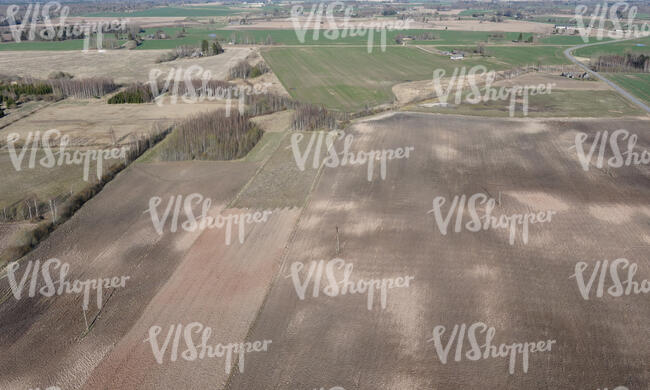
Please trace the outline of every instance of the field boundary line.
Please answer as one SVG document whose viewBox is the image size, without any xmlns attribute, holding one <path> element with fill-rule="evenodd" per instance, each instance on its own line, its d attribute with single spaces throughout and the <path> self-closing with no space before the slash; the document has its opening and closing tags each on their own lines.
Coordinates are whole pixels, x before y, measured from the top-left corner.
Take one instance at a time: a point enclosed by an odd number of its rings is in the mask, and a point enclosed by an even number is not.
<svg viewBox="0 0 650 390">
<path fill-rule="evenodd" d="M 287 129 L 281 139 L 278 143 L 278 145 L 261 164 L 251 178 L 247 182 L 240 190 L 237 194 L 231 201 L 227 203 L 224 209 L 233 208 L 233 205 L 238 201 L 245 190 L 249 187 L 256 177 L 258 177 L 264 168 L 268 163 L 273 155 L 277 152 L 280 147 L 285 139 L 291 131 Z"/>
<path fill-rule="evenodd" d="M 310 203 L 314 191 L 321 178 L 324 168 L 324 164 L 321 164 L 317 173 L 313 181 L 308 194 L 293 227 L 280 258 L 280 263 L 276 273 L 268 287 L 263 300 L 255 315 L 254 319 L 251 323 L 244 339 L 244 342 L 249 339 L 253 331 L 268 300 L 270 293 L 280 278 L 288 257 L 289 251 L 291 246 L 294 241 L 298 231 L 299 224 L 304 214 Z M 232 369 L 224 386 L 224 390 L 231 390 L 231 382 L 234 377 L 236 370 Z"/>
</svg>

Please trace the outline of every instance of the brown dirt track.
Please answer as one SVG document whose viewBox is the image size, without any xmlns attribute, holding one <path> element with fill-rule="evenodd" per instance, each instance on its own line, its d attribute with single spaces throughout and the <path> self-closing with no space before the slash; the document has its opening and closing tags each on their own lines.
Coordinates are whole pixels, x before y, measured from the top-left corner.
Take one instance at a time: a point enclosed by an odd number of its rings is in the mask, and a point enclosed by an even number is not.
<svg viewBox="0 0 650 390">
<path fill-rule="evenodd" d="M 649 388 L 648 295 L 582 299 L 572 275 L 575 263 L 627 257 L 640 265 L 635 280 L 650 279 L 646 248 L 650 245 L 649 169 L 645 166 L 582 170 L 572 146 L 576 130 L 589 133 L 624 128 L 639 136 L 638 147 L 649 148 L 648 118 L 559 120 L 499 119 L 397 112 L 355 122 L 348 132 L 354 133 L 353 151 L 416 146 L 409 159 L 388 161 L 386 180 L 366 181 L 366 166 L 323 168 L 304 208 L 276 210 L 268 223 L 248 229 L 246 242 L 223 246 L 223 230 L 157 235 L 145 210 L 150 197 L 199 192 L 213 199 L 213 212 L 230 203 L 247 183 L 243 198 L 255 206 L 265 205 L 263 188 L 275 195 L 273 183 L 296 180 L 288 166 L 290 152 L 283 142 L 264 167 L 241 161 L 136 164 L 122 173 L 24 260 L 57 257 L 72 264 L 72 280 L 128 274 L 127 288 L 116 290 L 87 336 L 81 337 L 84 326 L 79 295 L 14 300 L 5 280 L 0 280 L 0 388 L 48 387 L 100 389 L 306 389 L 340 387 L 351 389 L 591 389 L 625 385 L 631 390 Z M 549 209 L 558 211 L 551 223 L 531 226 L 529 243 L 510 246 L 505 230 L 440 234 L 429 211 L 433 197 L 487 192 L 496 197 L 500 190 L 502 203 L 496 214 L 510 214 Z M 299 299 L 288 275 L 290 263 L 336 258 L 335 225 L 341 229 L 341 258 L 355 265 L 351 280 L 415 275 L 410 288 L 389 290 L 386 310 L 366 310 L 366 294 Z M 212 343 L 272 339 L 269 351 L 246 355 L 245 373 L 225 376 L 222 358 L 157 364 L 148 343 L 144 343 L 149 327 L 197 321 L 213 328 Z M 478 320 L 496 328 L 495 344 L 556 339 L 552 352 L 531 354 L 528 374 L 522 373 L 520 360 L 514 375 L 509 375 L 506 358 L 440 363 L 429 337 L 435 325 L 470 324 Z"/>
</svg>

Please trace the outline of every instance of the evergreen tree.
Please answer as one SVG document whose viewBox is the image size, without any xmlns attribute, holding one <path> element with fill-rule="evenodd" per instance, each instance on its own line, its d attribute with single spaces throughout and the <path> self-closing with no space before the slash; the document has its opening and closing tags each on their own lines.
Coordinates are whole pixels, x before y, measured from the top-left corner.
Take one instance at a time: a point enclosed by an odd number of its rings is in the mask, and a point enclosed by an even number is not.
<svg viewBox="0 0 650 390">
<path fill-rule="evenodd" d="M 217 55 L 223 53 L 224 51 L 224 50 L 221 46 L 218 41 L 215 40 L 212 44 L 212 49 L 213 55 Z"/>
</svg>

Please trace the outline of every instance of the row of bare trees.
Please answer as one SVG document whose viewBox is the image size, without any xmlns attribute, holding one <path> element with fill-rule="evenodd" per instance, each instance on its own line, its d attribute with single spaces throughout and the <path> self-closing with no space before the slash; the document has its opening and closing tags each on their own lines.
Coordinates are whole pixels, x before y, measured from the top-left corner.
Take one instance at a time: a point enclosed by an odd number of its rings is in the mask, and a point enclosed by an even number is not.
<svg viewBox="0 0 650 390">
<path fill-rule="evenodd" d="M 249 120 L 249 116 L 236 114 L 227 115 L 222 109 L 210 112 L 203 113 L 193 116 L 177 125 L 173 132 L 161 147 L 160 156 L 163 160 L 170 161 L 199 160 L 230 160 L 243 157 L 251 150 L 262 136 L 264 132 L 255 124 Z"/>
<path fill-rule="evenodd" d="M 324 107 L 311 104 L 298 104 L 295 109 L 292 126 L 293 130 L 307 130 L 307 131 L 319 129 L 337 129 L 337 117 L 336 113 L 328 110 Z"/>
<path fill-rule="evenodd" d="M 245 95 L 245 103 L 247 107 L 249 115 L 253 116 L 269 114 L 271 113 L 293 108 L 295 106 L 295 102 L 288 97 L 267 93 L 266 94 L 252 95 Z"/>
<path fill-rule="evenodd" d="M 95 78 L 77 79 L 61 79 L 48 80 L 48 84 L 52 87 L 55 92 L 65 97 L 87 98 L 100 97 L 117 89 L 117 86 L 111 78 L 93 77 Z"/>
<path fill-rule="evenodd" d="M 622 55 L 613 54 L 593 56 L 590 63 L 594 70 L 604 72 L 650 72 L 650 54 L 643 54 L 629 53 L 629 52 Z"/>
</svg>

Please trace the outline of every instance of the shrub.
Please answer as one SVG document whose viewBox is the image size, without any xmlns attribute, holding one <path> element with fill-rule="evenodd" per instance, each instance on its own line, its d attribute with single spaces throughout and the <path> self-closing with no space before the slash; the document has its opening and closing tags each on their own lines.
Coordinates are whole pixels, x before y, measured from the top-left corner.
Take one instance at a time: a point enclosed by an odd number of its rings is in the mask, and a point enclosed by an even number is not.
<svg viewBox="0 0 650 390">
<path fill-rule="evenodd" d="M 67 79 L 72 79 L 74 76 L 72 74 L 61 71 L 53 71 L 55 72 L 51 72 L 48 76 L 48 79 L 52 80 Z"/>
<path fill-rule="evenodd" d="M 50 80 L 49 83 L 56 92 L 62 96 L 66 97 L 70 96 L 80 98 L 86 98 L 99 97 L 115 90 L 117 86 L 112 79 L 106 78 L 92 78 L 77 80 L 72 80 L 65 78 L 62 79 Z"/>
</svg>

